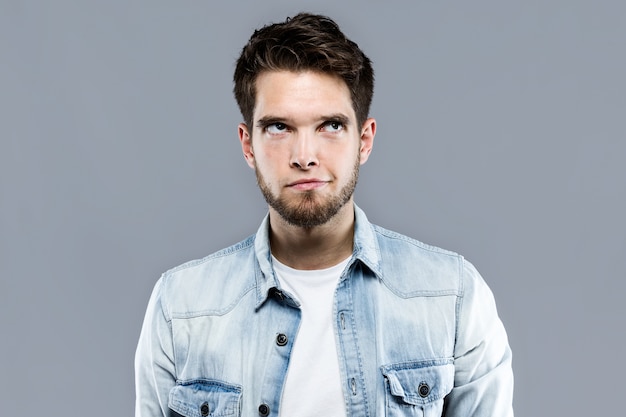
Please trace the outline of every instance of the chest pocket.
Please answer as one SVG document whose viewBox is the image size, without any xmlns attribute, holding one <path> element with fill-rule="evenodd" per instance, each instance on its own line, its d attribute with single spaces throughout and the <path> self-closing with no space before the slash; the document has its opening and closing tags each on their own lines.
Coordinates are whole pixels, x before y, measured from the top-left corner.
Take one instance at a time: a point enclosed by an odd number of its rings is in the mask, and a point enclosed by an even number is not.
<svg viewBox="0 0 626 417">
<path fill-rule="evenodd" d="M 409 416 L 428 417 L 442 416 L 444 397 L 453 389 L 454 379 L 454 366 L 451 359 L 433 361 L 413 362 L 384 366 L 381 369 L 386 381 L 386 417 L 392 417 Z"/>
<path fill-rule="evenodd" d="M 168 406 L 175 413 L 174 416 L 193 417 L 207 417 L 236 416 L 240 416 L 241 398 L 241 387 L 234 385 L 224 383 L 220 381 L 204 380 L 194 380 L 177 385 L 170 390 Z"/>
</svg>

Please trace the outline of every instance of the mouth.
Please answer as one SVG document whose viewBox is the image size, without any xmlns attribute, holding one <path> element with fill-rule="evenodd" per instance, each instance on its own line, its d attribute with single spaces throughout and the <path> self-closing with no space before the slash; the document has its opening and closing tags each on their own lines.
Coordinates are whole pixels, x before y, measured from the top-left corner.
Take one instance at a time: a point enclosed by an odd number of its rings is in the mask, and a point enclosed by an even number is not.
<svg viewBox="0 0 626 417">
<path fill-rule="evenodd" d="M 288 188 L 300 191 L 306 191 L 315 190 L 323 187 L 327 185 L 328 181 L 312 178 L 314 179 L 304 179 L 292 182 L 287 185 Z"/>
</svg>

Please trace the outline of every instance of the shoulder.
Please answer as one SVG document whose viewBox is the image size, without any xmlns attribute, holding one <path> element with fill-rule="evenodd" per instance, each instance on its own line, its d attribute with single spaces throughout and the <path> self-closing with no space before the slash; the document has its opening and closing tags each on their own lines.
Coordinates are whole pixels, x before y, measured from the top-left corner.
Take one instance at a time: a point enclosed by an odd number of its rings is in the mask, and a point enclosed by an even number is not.
<svg viewBox="0 0 626 417">
<path fill-rule="evenodd" d="M 392 231 L 376 225 L 372 225 L 378 245 L 382 279 L 393 291 L 406 296 L 429 295 L 462 295 L 467 279 L 475 279 L 478 274 L 473 266 L 461 255 L 455 252 L 427 244 L 397 232 Z"/>
<path fill-rule="evenodd" d="M 190 261 L 164 272 L 160 280 L 160 288 L 161 302 L 168 311 L 171 317 L 185 317 L 204 314 L 222 314 L 229 310 L 248 292 L 255 286 L 256 259 L 254 249 L 255 236 L 251 236 L 245 240 L 200 259 Z"/>
<path fill-rule="evenodd" d="M 251 236 L 246 239 L 239 242 L 229 247 L 222 249 L 203 258 L 189 261 L 173 268 L 165 272 L 164 276 L 170 277 L 174 280 L 190 276 L 195 277 L 208 269 L 219 267 L 228 266 L 253 252 L 255 236 Z"/>
</svg>

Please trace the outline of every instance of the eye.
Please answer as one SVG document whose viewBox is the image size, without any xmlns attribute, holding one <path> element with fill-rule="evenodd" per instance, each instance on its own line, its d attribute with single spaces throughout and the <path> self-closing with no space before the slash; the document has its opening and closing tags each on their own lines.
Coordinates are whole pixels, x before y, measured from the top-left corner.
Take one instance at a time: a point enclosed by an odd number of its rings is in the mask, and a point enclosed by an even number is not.
<svg viewBox="0 0 626 417">
<path fill-rule="evenodd" d="M 279 123 L 274 123 L 269 125 L 265 127 L 265 131 L 270 134 L 274 135 L 283 133 L 287 130 L 287 126 L 283 123 L 277 122 Z"/>
<path fill-rule="evenodd" d="M 338 132 L 344 129 L 344 125 L 342 122 L 338 121 L 328 121 L 322 126 L 322 130 L 328 132 Z"/>
</svg>

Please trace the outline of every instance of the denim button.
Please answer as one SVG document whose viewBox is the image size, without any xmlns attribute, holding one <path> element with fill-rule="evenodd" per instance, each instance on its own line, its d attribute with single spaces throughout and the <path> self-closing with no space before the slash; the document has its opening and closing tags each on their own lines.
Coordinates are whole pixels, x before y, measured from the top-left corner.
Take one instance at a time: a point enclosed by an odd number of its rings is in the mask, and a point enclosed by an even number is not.
<svg viewBox="0 0 626 417">
<path fill-rule="evenodd" d="M 201 415 L 206 417 L 207 416 L 209 415 L 210 410 L 207 402 L 205 402 L 200 406 Z"/>
<path fill-rule="evenodd" d="M 261 404 L 258 408 L 259 414 L 264 417 L 268 416 L 270 412 L 270 409 L 268 405 L 266 404 Z"/>
<path fill-rule="evenodd" d="M 430 388 L 428 384 L 424 382 L 423 382 L 419 385 L 418 389 L 419 395 L 423 398 L 427 397 L 428 396 L 430 392 Z"/>
<path fill-rule="evenodd" d="M 281 333 L 282 334 L 278 334 L 276 338 L 276 342 L 278 346 L 284 346 L 288 343 L 288 339 L 286 335 Z"/>
</svg>

